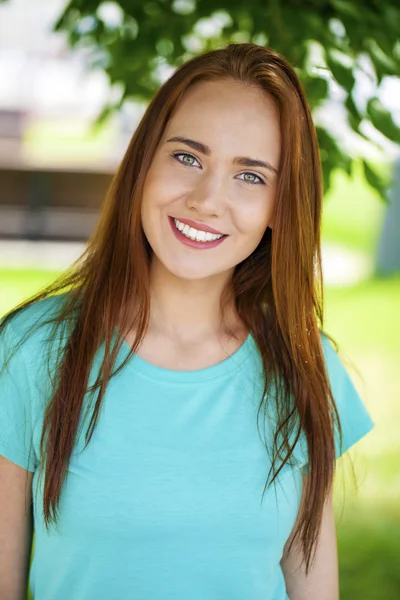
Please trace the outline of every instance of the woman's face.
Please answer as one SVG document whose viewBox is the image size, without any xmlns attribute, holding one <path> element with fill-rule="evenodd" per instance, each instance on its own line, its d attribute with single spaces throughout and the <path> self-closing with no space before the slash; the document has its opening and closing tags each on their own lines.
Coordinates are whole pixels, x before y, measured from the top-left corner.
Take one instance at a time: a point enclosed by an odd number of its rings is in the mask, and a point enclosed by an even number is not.
<svg viewBox="0 0 400 600">
<path fill-rule="evenodd" d="M 194 279 L 233 273 L 234 267 L 248 257 L 257 247 L 267 227 L 272 225 L 271 218 L 273 212 L 281 145 L 278 113 L 272 100 L 263 90 L 230 80 L 198 82 L 186 92 L 167 125 L 145 180 L 141 215 L 144 232 L 154 252 L 153 260 L 159 261 L 161 266 L 179 278 Z M 196 235 L 207 226 L 225 235 L 222 242 L 207 241 L 203 234 Z M 174 218 L 184 224 L 189 219 L 194 229 L 185 228 L 183 234 L 175 230 Z M 195 242 L 185 237 L 184 233 L 198 237 Z"/>
</svg>

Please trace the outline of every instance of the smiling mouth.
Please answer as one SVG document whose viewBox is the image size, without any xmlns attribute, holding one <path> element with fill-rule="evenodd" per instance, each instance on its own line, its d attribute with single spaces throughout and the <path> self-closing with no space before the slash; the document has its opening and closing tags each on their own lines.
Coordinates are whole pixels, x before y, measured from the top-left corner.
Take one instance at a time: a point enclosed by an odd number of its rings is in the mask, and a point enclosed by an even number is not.
<svg viewBox="0 0 400 600">
<path fill-rule="evenodd" d="M 178 231 L 184 236 L 192 241 L 205 243 L 214 242 L 228 236 L 225 234 L 215 234 L 204 230 L 198 229 L 192 227 L 187 224 L 180 222 L 177 218 L 169 217 L 170 221 L 176 229 Z"/>
<path fill-rule="evenodd" d="M 201 232 L 198 230 L 193 230 L 191 238 L 190 235 L 190 227 L 189 230 L 189 236 L 182 231 L 176 226 L 174 217 L 168 216 L 171 228 L 176 238 L 184 245 L 194 249 L 200 250 L 211 249 L 218 246 L 224 242 L 228 235 L 215 235 L 208 232 Z M 193 232 L 197 232 L 201 233 L 200 238 L 206 238 L 204 239 L 198 239 L 197 235 L 193 238 Z M 180 226 L 184 225 L 182 222 Z M 213 237 L 209 239 L 211 235 Z"/>
</svg>

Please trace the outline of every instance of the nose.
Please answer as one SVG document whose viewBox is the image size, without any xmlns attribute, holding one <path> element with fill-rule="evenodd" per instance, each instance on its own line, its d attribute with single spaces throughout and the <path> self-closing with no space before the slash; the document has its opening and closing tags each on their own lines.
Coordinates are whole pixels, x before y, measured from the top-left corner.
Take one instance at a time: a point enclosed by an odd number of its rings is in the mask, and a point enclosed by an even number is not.
<svg viewBox="0 0 400 600">
<path fill-rule="evenodd" d="M 198 213 L 203 215 L 221 217 L 225 211 L 227 203 L 228 191 L 221 177 L 211 177 L 203 176 L 197 183 L 186 199 L 186 206 L 190 209 L 195 209 Z"/>
</svg>

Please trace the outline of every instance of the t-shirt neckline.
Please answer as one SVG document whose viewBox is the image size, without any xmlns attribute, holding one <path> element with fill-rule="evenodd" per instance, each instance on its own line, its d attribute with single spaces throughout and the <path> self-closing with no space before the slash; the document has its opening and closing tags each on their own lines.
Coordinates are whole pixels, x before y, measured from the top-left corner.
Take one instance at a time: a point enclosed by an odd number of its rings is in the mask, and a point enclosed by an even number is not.
<svg viewBox="0 0 400 600">
<path fill-rule="evenodd" d="M 130 369 L 146 377 L 160 382 L 185 383 L 203 382 L 228 375 L 242 366 L 245 360 L 249 357 L 251 350 L 251 346 L 254 342 L 250 332 L 241 346 L 232 354 L 222 361 L 214 365 L 200 369 L 187 371 L 177 370 L 173 370 L 159 367 L 147 361 L 134 353 L 127 365 Z M 127 341 L 123 338 L 121 349 L 124 360 L 131 350 Z"/>
</svg>

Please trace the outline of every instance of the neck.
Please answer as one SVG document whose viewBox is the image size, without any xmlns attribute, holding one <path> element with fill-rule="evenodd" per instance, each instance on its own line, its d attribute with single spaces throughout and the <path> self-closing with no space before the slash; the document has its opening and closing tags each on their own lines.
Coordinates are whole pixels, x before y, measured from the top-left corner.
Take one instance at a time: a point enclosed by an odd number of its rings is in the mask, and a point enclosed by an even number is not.
<svg viewBox="0 0 400 600">
<path fill-rule="evenodd" d="M 150 275 L 150 286 L 151 300 L 149 328 L 151 332 L 166 338 L 183 342 L 203 341 L 222 337 L 229 332 L 235 335 L 235 331 L 244 328 L 235 310 L 233 297 L 228 306 L 223 320 L 220 309 L 220 300 L 224 287 L 228 284 L 231 273 L 199 279 L 188 280 L 177 277 L 165 269 L 158 260 L 153 260 Z"/>
</svg>

